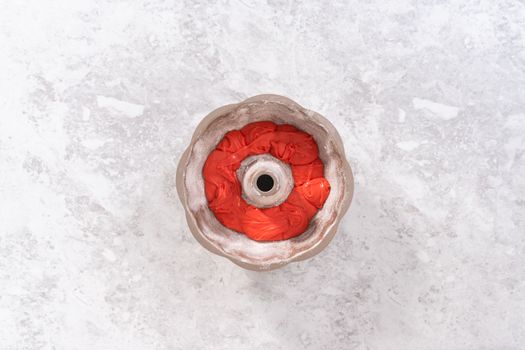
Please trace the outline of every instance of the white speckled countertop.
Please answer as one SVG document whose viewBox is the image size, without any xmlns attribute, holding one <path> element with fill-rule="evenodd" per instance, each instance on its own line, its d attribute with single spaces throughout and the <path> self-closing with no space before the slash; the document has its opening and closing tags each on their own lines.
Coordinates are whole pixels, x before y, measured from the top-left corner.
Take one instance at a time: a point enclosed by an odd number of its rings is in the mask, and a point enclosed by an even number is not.
<svg viewBox="0 0 525 350">
<path fill-rule="evenodd" d="M 297 4 L 285 1 L 81 1 L 3 0 L 0 7 L 0 349 L 265 349 L 519 350 L 525 347 L 525 4 L 521 1 L 358 1 Z M 331 119 L 341 133 L 357 181 L 354 202 L 332 244 L 316 258 L 267 273 L 248 272 L 202 248 L 189 233 L 174 187 L 175 164 L 200 119 L 214 108 L 262 93 L 283 94 Z"/>
</svg>

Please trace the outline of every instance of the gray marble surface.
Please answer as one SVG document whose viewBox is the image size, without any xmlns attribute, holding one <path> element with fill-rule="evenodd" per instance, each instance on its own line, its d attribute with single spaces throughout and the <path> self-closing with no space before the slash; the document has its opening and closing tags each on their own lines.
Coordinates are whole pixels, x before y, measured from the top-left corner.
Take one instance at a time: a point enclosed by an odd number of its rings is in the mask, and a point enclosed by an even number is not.
<svg viewBox="0 0 525 350">
<path fill-rule="evenodd" d="M 525 4 L 521 1 L 373 1 L 363 2 L 209 1 L 1 1 L 0 10 L 0 349 L 442 349 L 525 349 Z M 197 123 L 211 109 L 261 93 L 280 93 L 328 117 L 343 135 L 348 156 L 356 177 L 355 199 L 333 243 L 316 258 L 267 273 L 248 272 L 202 249 L 189 233 L 174 187 L 175 166 Z"/>
</svg>

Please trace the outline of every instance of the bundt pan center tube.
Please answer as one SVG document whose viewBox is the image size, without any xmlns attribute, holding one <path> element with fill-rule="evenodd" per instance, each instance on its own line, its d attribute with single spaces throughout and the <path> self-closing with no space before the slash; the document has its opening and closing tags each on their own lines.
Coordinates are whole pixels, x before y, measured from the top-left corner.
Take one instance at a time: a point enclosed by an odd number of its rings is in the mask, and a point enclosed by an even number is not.
<svg viewBox="0 0 525 350">
<path fill-rule="evenodd" d="M 213 111 L 201 121 L 194 133 L 190 144 L 181 157 L 177 171 L 177 191 L 184 207 L 189 228 L 199 243 L 211 252 L 226 257 L 243 268 L 254 270 L 269 270 L 281 267 L 291 262 L 310 258 L 324 249 L 336 233 L 339 222 L 349 207 L 353 194 L 354 183 L 351 169 L 346 159 L 342 141 L 334 126 L 324 117 L 299 105 L 286 97 L 275 95 L 258 95 L 240 103 L 223 106 Z M 289 225 L 298 226 L 293 220 L 308 212 L 308 222 L 302 221 L 305 230 L 292 235 L 269 236 L 262 233 L 273 228 L 261 226 L 261 236 L 256 232 L 244 232 L 235 215 L 228 215 L 236 210 L 260 214 L 263 218 L 273 217 L 287 219 Z M 277 133 L 281 131 L 281 145 L 268 140 L 262 147 L 257 143 L 261 137 L 250 140 L 240 134 L 253 123 L 275 128 Z M 288 133 L 295 131 L 301 140 L 311 140 L 311 146 L 287 142 Z M 226 208 L 216 206 L 217 201 L 233 193 Z M 217 175 L 223 181 L 217 185 L 210 184 L 210 177 Z M 245 152 L 248 140 L 255 150 L 250 153 Z M 322 172 L 314 176 L 312 169 Z M 302 180 L 305 174 L 315 178 L 307 178 Z M 295 215 L 286 214 L 285 208 Z M 318 160 L 316 154 L 315 142 L 318 150 Z M 238 136 L 238 141 L 229 136 Z M 306 208 L 300 208 L 302 202 Z"/>
</svg>

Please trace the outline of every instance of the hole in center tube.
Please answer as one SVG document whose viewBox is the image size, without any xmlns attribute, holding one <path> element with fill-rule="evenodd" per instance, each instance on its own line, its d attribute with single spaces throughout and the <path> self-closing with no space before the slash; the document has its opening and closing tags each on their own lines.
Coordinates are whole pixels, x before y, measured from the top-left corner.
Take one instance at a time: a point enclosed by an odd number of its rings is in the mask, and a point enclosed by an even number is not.
<svg viewBox="0 0 525 350">
<path fill-rule="evenodd" d="M 274 179 L 269 175 L 265 174 L 258 176 L 256 183 L 259 190 L 263 192 L 267 192 L 271 190 L 274 186 Z"/>
</svg>

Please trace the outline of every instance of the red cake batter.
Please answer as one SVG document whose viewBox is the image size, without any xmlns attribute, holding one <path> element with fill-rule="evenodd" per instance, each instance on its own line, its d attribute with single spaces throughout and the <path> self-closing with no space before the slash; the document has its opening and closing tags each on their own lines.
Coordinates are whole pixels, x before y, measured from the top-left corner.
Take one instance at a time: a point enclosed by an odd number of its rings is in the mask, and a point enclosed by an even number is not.
<svg viewBox="0 0 525 350">
<path fill-rule="evenodd" d="M 203 170 L 206 197 L 210 208 L 216 217 L 224 226 L 241 233 L 256 241 L 273 241 L 290 239 L 303 233 L 318 209 L 322 207 L 330 192 L 330 185 L 324 177 L 324 166 L 318 155 L 318 147 L 312 136 L 291 125 L 285 124 L 278 125 L 269 121 L 250 123 L 241 129 L 228 132 L 207 158 Z M 235 173 L 245 157 L 268 153 L 290 165 L 295 186 L 284 203 L 270 208 L 257 208 L 247 203 L 242 197 L 242 189 Z"/>
</svg>

